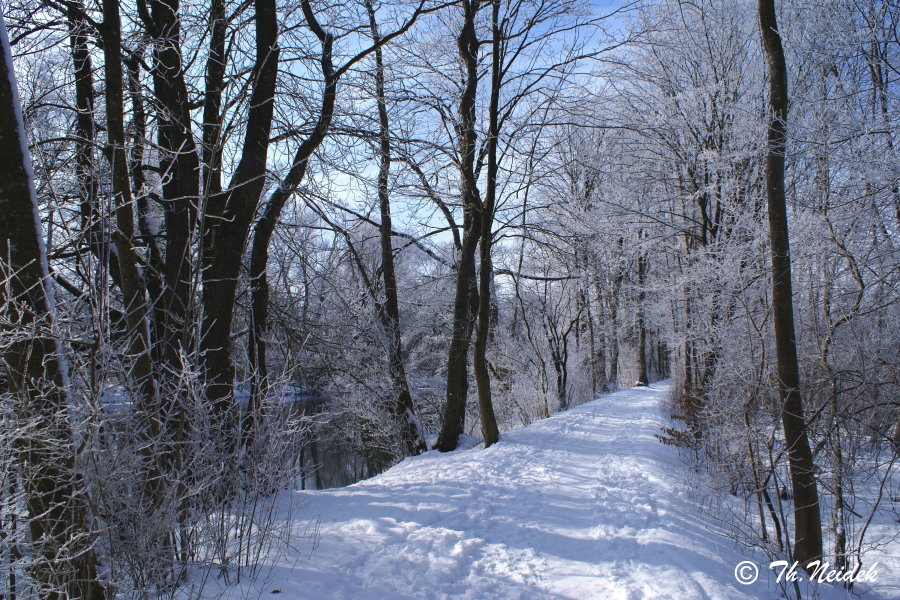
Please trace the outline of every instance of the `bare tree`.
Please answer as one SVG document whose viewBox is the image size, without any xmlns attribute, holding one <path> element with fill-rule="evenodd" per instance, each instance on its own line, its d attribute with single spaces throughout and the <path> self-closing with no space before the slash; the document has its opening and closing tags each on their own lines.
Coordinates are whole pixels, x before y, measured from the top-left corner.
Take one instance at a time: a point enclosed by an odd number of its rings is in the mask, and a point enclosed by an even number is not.
<svg viewBox="0 0 900 600">
<path fill-rule="evenodd" d="M 479 78 L 478 69 L 480 40 L 475 26 L 480 3 L 476 0 L 462 0 L 463 24 L 457 38 L 457 47 L 464 74 L 462 93 L 459 100 L 458 150 L 460 192 L 464 213 L 462 245 L 457 265 L 451 336 L 447 367 L 446 401 L 443 425 L 435 448 L 448 452 L 456 448 L 459 436 L 463 429 L 468 391 L 468 358 L 470 341 L 475 322 L 477 299 L 477 289 L 475 257 L 483 226 L 482 203 L 477 182 L 476 166 L 477 150 L 476 105 Z"/>
<path fill-rule="evenodd" d="M 14 399 L 15 416 L 23 428 L 17 435 L 16 446 L 28 513 L 32 557 L 31 573 L 41 590 L 41 596 L 50 600 L 69 598 L 101 600 L 106 594 L 98 579 L 96 557 L 89 525 L 84 485 L 75 468 L 76 449 L 68 412 L 67 371 L 55 325 L 53 292 L 43 240 L 33 174 L 5 22 L 0 15 L 0 136 L 5 142 L 0 148 L 0 209 L 4 216 L 0 221 L 3 275 L 2 312 L 3 356 L 9 389 Z"/>
<path fill-rule="evenodd" d="M 375 51 L 375 87 L 379 127 L 379 168 L 377 184 L 380 219 L 379 231 L 381 252 L 381 271 L 384 288 L 384 303 L 376 301 L 376 312 L 387 338 L 389 369 L 397 395 L 395 410 L 405 450 L 409 454 L 417 454 L 427 449 L 421 424 L 418 418 L 410 391 L 403 356 L 399 302 L 394 258 L 392 221 L 389 190 L 389 181 L 391 165 L 391 134 L 385 94 L 385 68 L 382 48 L 378 46 Z M 372 2 L 367 0 L 366 5 L 369 15 L 371 36 L 377 46 L 381 39 Z"/>
<path fill-rule="evenodd" d="M 246 127 L 240 156 L 228 186 L 220 193 L 212 195 L 207 201 L 203 217 L 202 245 L 203 315 L 200 345 L 204 371 L 208 387 L 208 399 L 221 423 L 225 437 L 221 442 L 224 450 L 236 443 L 237 408 L 234 396 L 234 365 L 231 353 L 231 337 L 238 281 L 251 226 L 263 191 L 274 106 L 279 54 L 276 5 L 273 0 L 254 0 L 255 36 L 255 59 L 250 78 L 253 88 L 250 98 Z"/>
<path fill-rule="evenodd" d="M 499 441 L 499 432 L 493 407 L 487 355 L 487 348 L 491 326 L 491 293 L 493 270 L 491 254 L 494 215 L 497 202 L 500 120 L 500 98 L 505 52 L 506 32 L 502 31 L 507 21 L 500 22 L 500 0 L 493 0 L 491 4 L 492 55 L 491 66 L 491 81 L 488 113 L 489 122 L 487 138 L 487 182 L 485 199 L 480 211 L 482 226 L 480 246 L 478 320 L 474 350 L 474 371 L 478 389 L 479 411 L 485 448 Z"/>
<path fill-rule="evenodd" d="M 793 314 L 791 266 L 784 184 L 786 137 L 786 125 L 788 105 L 787 70 L 776 18 L 774 0 L 759 0 L 759 13 L 763 42 L 769 70 L 771 119 L 768 130 L 768 149 L 766 157 L 766 185 L 771 249 L 773 310 L 780 399 L 783 403 L 782 420 L 788 452 L 794 501 L 795 532 L 793 556 L 803 566 L 822 558 L 821 521 L 814 463 L 809 443 L 801 396 Z"/>
</svg>

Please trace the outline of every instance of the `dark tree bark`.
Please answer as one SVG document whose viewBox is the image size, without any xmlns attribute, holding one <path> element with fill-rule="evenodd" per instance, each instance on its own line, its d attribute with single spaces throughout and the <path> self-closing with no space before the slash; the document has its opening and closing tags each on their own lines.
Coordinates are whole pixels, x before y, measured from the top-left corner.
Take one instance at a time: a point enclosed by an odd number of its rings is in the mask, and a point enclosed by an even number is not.
<svg viewBox="0 0 900 600">
<path fill-rule="evenodd" d="M 475 21 L 478 10 L 478 0 L 463 0 L 464 22 L 456 43 L 465 73 L 465 81 L 459 109 L 458 150 L 461 195 L 465 213 L 463 238 L 457 270 L 452 330 L 447 367 L 446 403 L 443 422 L 436 447 L 442 451 L 453 451 L 457 446 L 459 436 L 463 430 L 468 388 L 468 353 L 474 319 L 478 309 L 475 257 L 482 227 L 482 203 L 476 177 L 476 106 L 478 79 L 478 51 L 480 43 L 477 36 Z"/>
<path fill-rule="evenodd" d="M 646 331 L 644 313 L 644 304 L 645 294 L 644 290 L 645 260 L 642 253 L 639 253 L 637 259 L 638 296 L 637 317 L 638 340 L 637 355 L 637 379 L 635 385 L 640 386 L 646 386 L 649 382 L 647 371 L 646 356 Z M 639 234 L 639 240 L 643 236 Z"/>
<path fill-rule="evenodd" d="M 149 0 L 149 12 L 144 0 L 139 0 L 137 6 L 145 28 L 152 40 L 153 56 L 151 72 L 157 106 L 158 140 L 160 152 L 160 169 L 163 181 L 161 198 L 164 214 L 166 244 L 163 262 L 163 288 L 161 297 L 152 298 L 157 309 L 154 313 L 161 321 L 156 323 L 163 362 L 163 374 L 181 372 L 181 350 L 190 348 L 187 337 L 191 330 L 187 327 L 193 274 L 190 246 L 195 226 L 200 192 L 199 156 L 191 129 L 190 103 L 181 58 L 182 51 L 180 5 L 179 0 Z"/>
<path fill-rule="evenodd" d="M 119 273 L 119 282 L 125 306 L 125 321 L 127 328 L 130 365 L 129 372 L 130 378 L 138 393 L 138 406 L 149 416 L 159 414 L 158 397 L 150 348 L 147 295 L 145 285 L 138 266 L 138 257 L 135 247 L 135 222 L 129 170 L 129 158 L 126 151 L 123 100 L 124 95 L 120 20 L 118 3 L 114 0 L 103 0 L 103 38 L 106 97 L 107 134 L 112 173 L 112 191 L 114 198 L 116 228 L 113 236 Z M 147 420 L 147 435 L 155 440 L 159 434 L 159 420 L 152 417 Z"/>
<path fill-rule="evenodd" d="M 557 397 L 560 412 L 568 409 L 568 373 L 567 369 L 568 353 L 568 331 L 561 334 L 557 331 L 553 331 L 550 336 L 551 338 L 551 356 L 556 376 L 556 383 Z"/>
<path fill-rule="evenodd" d="M 129 379 L 137 397 L 136 404 L 141 436 L 139 446 L 143 464 L 145 510 L 152 513 L 162 506 L 170 483 L 167 477 L 167 470 L 172 458 L 170 449 L 160 445 L 160 441 L 165 439 L 164 432 L 167 412 L 161 403 L 153 361 L 149 321 L 150 313 L 145 282 L 140 269 L 135 237 L 135 218 L 125 131 L 123 105 L 124 96 L 120 14 L 117 0 L 103 0 L 103 36 L 108 154 L 112 170 L 112 189 L 115 211 L 115 229 L 113 237 L 119 274 L 119 285 L 125 307 L 124 320 L 126 325 L 129 366 Z M 171 539 L 165 532 L 153 539 L 154 547 L 147 550 L 159 557 L 158 575 L 161 579 L 167 576 L 167 560 L 172 557 Z"/>
<path fill-rule="evenodd" d="M 376 308 L 387 342 L 389 373 L 396 395 L 394 410 L 404 451 L 408 455 L 415 455 L 427 450 L 423 429 L 416 413 L 407 377 L 403 356 L 399 302 L 392 241 L 392 220 L 389 190 L 389 179 L 392 159 L 391 152 L 390 124 L 385 95 L 385 76 L 382 50 L 379 45 L 375 51 L 375 71 L 376 99 L 379 123 L 379 170 L 377 183 L 380 217 L 381 274 L 384 286 L 384 303 L 376 302 Z M 367 0 L 366 5 L 369 16 L 371 34 L 374 44 L 378 45 L 381 39 L 372 2 Z"/>
<path fill-rule="evenodd" d="M 489 128 L 487 145 L 487 189 L 481 216 L 482 220 L 480 254 L 478 323 L 474 348 L 473 366 L 478 391 L 479 411 L 485 448 L 499 441 L 499 431 L 492 402 L 490 377 L 486 353 L 491 331 L 491 293 L 492 265 L 491 254 L 493 217 L 495 212 L 498 169 L 499 109 L 503 36 L 499 19 L 500 0 L 492 0 L 492 68 L 491 91 L 489 111 Z"/>
<path fill-rule="evenodd" d="M 83 484 L 75 469 L 74 435 L 68 417 L 65 365 L 61 347 L 54 335 L 54 309 L 46 254 L 43 244 L 35 189 L 5 24 L 0 16 L 0 140 L 0 214 L 0 259 L 6 280 L 2 286 L 2 307 L 9 324 L 3 333 L 9 335 L 3 358 L 17 418 L 29 426 L 16 443 L 27 507 L 32 548 L 32 574 L 46 590 L 40 597 L 50 600 L 69 598 L 100 600 L 105 597 L 105 591 L 97 579 L 97 562 L 87 521 L 87 506 Z"/>
<path fill-rule="evenodd" d="M 241 155 L 228 188 L 207 200 L 202 237 L 202 253 L 203 311 L 200 346 L 208 399 L 221 428 L 222 439 L 217 441 L 227 449 L 236 443 L 237 408 L 234 396 L 234 367 L 231 355 L 231 335 L 238 279 L 251 225 L 263 190 L 274 105 L 279 51 L 277 44 L 278 26 L 274 0 L 255 0 L 256 44 L 255 63 L 250 75 L 253 88 Z"/>
<path fill-rule="evenodd" d="M 624 266 L 620 266 L 616 270 L 613 280 L 613 285 L 609 301 L 610 325 L 611 329 L 610 334 L 610 342 L 611 346 L 610 359 L 610 367 L 607 379 L 614 387 L 619 387 L 618 372 L 618 367 L 620 350 L 619 345 L 619 323 L 618 314 L 620 290 L 624 279 Z M 619 238 L 618 245 L 620 252 L 623 247 L 625 239 Z"/>
<path fill-rule="evenodd" d="M 81 228 L 87 234 L 88 247 L 95 256 L 100 257 L 103 253 L 101 249 L 102 240 L 99 231 L 99 219 L 93 143 L 95 139 L 93 74 L 92 62 L 88 46 L 89 27 L 81 15 L 81 3 L 77 1 L 67 8 L 67 17 L 73 63 L 76 113 L 75 123 L 76 143 L 76 179 L 80 196 L 80 206 Z"/>
<path fill-rule="evenodd" d="M 222 99 L 227 61 L 226 44 L 227 25 L 225 0 L 210 0 L 210 40 L 209 55 L 206 66 L 205 89 L 203 109 L 202 144 L 201 155 L 203 194 L 204 198 L 221 193 L 222 189 Z"/>
<path fill-rule="evenodd" d="M 138 228 L 142 245 L 146 248 L 148 268 L 143 271 L 148 293 L 152 299 L 160 299 L 163 294 L 163 253 L 156 238 L 151 222 L 150 206 L 143 167 L 143 163 L 146 134 L 146 115 L 144 109 L 143 97 L 140 91 L 140 55 L 133 52 L 124 60 L 127 71 L 127 89 L 132 105 L 132 122 L 133 140 L 129 158 L 132 187 L 132 193 L 136 203 Z M 159 328 L 166 319 L 161 313 L 164 309 L 162 302 L 155 302 L 152 308 L 153 314 L 151 334 L 153 339 L 158 341 L 163 335 Z M 161 344 L 155 344 L 153 348 L 153 359 L 156 364 L 162 364 L 163 360 Z"/>
<path fill-rule="evenodd" d="M 333 116 L 336 93 L 337 80 L 332 61 L 333 36 L 320 26 L 307 0 L 303 0 L 302 7 L 307 24 L 318 38 L 322 46 L 321 66 L 325 85 L 319 115 L 314 129 L 298 148 L 291 167 L 286 177 L 271 195 L 266 204 L 262 215 L 255 225 L 250 256 L 250 283 L 251 297 L 250 328 L 248 342 L 248 356 L 252 374 L 252 390 L 248 424 L 252 423 L 254 414 L 266 392 L 268 376 L 265 339 L 268 328 L 269 288 L 267 274 L 270 241 L 283 207 L 302 181 L 308 167 L 310 158 L 325 138 Z"/>
<path fill-rule="evenodd" d="M 799 387 L 799 373 L 793 317 L 791 267 L 784 179 L 788 101 L 787 72 L 781 39 L 777 26 L 774 0 L 759 0 L 759 13 L 763 44 L 768 65 L 770 84 L 771 119 L 768 130 L 768 149 L 766 157 L 766 185 L 771 248 L 773 311 L 780 399 L 783 403 L 782 420 L 788 452 L 794 507 L 795 532 L 793 558 L 803 566 L 822 557 L 822 542 L 821 521 L 814 462 L 810 448 Z"/>
</svg>

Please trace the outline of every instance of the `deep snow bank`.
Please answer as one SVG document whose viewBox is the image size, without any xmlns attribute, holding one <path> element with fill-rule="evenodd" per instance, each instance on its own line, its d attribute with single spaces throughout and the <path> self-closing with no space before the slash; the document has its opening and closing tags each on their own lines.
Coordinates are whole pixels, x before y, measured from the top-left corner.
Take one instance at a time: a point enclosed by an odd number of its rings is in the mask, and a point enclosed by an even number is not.
<svg viewBox="0 0 900 600">
<path fill-rule="evenodd" d="M 715 533 L 713 524 L 696 509 L 689 471 L 671 447 L 663 446 L 653 437 L 666 422 L 659 410 L 669 390 L 663 385 L 618 392 L 504 436 L 500 443 L 486 450 L 479 447 L 442 455 L 434 451 L 404 462 L 380 476 L 346 488 L 293 493 L 294 517 L 301 528 L 316 535 L 292 540 L 294 548 L 256 582 L 229 589 L 226 598 L 265 597 L 324 599 L 429 599 L 452 598 L 523 600 L 562 598 L 584 599 L 738 599 L 778 597 L 773 575 L 761 564 L 761 579 L 752 585 L 740 585 L 734 580 L 735 565 L 748 558 L 763 564 L 764 558 L 742 555 L 730 540 Z"/>
</svg>

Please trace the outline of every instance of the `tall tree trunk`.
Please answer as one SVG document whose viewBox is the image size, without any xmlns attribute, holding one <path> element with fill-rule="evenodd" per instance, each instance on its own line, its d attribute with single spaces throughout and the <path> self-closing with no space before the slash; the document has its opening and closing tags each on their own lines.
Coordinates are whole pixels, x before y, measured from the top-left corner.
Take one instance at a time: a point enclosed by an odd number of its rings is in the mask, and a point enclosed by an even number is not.
<svg viewBox="0 0 900 600">
<path fill-rule="evenodd" d="M 160 445 L 168 413 L 162 406 L 152 359 L 149 320 L 150 313 L 145 282 L 139 267 L 139 259 L 135 242 L 135 219 L 124 123 L 124 96 L 120 14 L 117 0 L 103 0 L 103 40 L 106 98 L 107 133 L 112 171 L 112 191 L 114 198 L 116 228 L 113 236 L 119 271 L 119 283 L 123 297 L 129 361 L 129 376 L 137 396 L 137 413 L 140 424 L 140 451 L 143 461 L 146 510 L 151 513 L 159 509 L 164 501 L 169 483 L 166 473 L 172 459 L 170 448 Z M 156 577 L 163 578 L 168 576 L 168 560 L 174 558 L 168 533 L 163 532 L 156 537 L 152 551 L 158 560 Z"/>
<path fill-rule="evenodd" d="M 637 378 L 635 386 L 646 386 L 649 382 L 647 371 L 646 356 L 647 351 L 645 319 L 644 318 L 644 305 L 645 295 L 644 288 L 645 260 L 642 253 L 639 253 L 637 260 L 637 272 L 639 292 L 638 293 L 638 309 L 637 322 L 638 336 L 637 359 Z M 639 240 L 643 236 L 639 234 Z"/>
<path fill-rule="evenodd" d="M 116 230 L 114 236 L 120 283 L 125 309 L 130 365 L 129 376 L 138 394 L 138 407 L 146 419 L 146 435 L 152 440 L 160 439 L 159 421 L 156 417 L 160 410 L 150 348 L 147 295 L 134 242 L 135 224 L 123 113 L 123 82 L 121 34 L 118 2 L 114 0 L 103 0 L 104 59 L 106 98 L 107 134 L 112 171 L 112 192 L 114 197 Z"/>
<path fill-rule="evenodd" d="M 403 358 L 398 291 L 392 245 L 392 220 L 389 190 L 391 159 L 390 125 L 385 96 L 385 77 L 382 51 L 380 45 L 375 52 L 376 71 L 375 76 L 379 130 L 379 170 L 377 183 L 380 212 L 380 222 L 381 270 L 385 293 L 385 300 L 379 311 L 388 347 L 389 372 L 396 395 L 394 410 L 405 454 L 414 455 L 427 450 L 423 429 L 416 413 L 409 386 Z M 367 0 L 366 5 L 369 15 L 371 35 L 376 45 L 382 40 L 377 27 L 375 11 L 371 1 Z"/>
<path fill-rule="evenodd" d="M 614 291 L 614 296 L 611 300 L 610 321 L 609 326 L 611 329 L 609 333 L 611 348 L 609 363 L 609 370 L 607 379 L 612 386 L 613 390 L 619 387 L 618 375 L 619 353 L 618 312 L 618 298 L 617 300 L 618 293 Z"/>
<path fill-rule="evenodd" d="M 274 99 L 279 57 L 277 18 L 274 0 L 254 0 L 256 32 L 256 58 L 251 74 L 253 89 L 241 155 L 229 186 L 225 191 L 209 198 L 206 204 L 202 242 L 203 314 L 200 345 L 202 365 L 207 388 L 207 397 L 220 428 L 218 443 L 226 451 L 236 443 L 238 413 L 234 395 L 234 366 L 231 354 L 231 335 L 238 279 L 250 229 L 263 189 L 274 108 Z"/>
<path fill-rule="evenodd" d="M 443 423 L 436 447 L 442 451 L 451 451 L 457 447 L 459 436 L 463 430 L 468 388 L 468 353 L 474 319 L 480 306 L 475 296 L 476 280 L 475 256 L 481 235 L 482 221 L 482 204 L 476 178 L 475 165 L 477 149 L 476 114 L 476 106 L 478 79 L 478 54 L 479 44 L 475 24 L 478 7 L 478 0 L 463 0 L 464 22 L 456 43 L 465 73 L 465 82 L 459 108 L 458 155 L 460 174 L 460 187 L 465 214 L 463 239 L 457 271 L 452 330 L 447 367 L 446 403 Z"/>
<path fill-rule="evenodd" d="M 485 448 L 499 441 L 499 431 L 493 407 L 489 369 L 486 354 L 491 328 L 492 229 L 496 198 L 498 167 L 499 107 L 503 34 L 499 20 L 500 0 L 492 0 L 492 69 L 487 156 L 487 184 L 486 195 L 482 210 L 482 225 L 481 230 L 478 322 L 474 350 L 474 372 L 478 391 L 479 411 Z"/>
<path fill-rule="evenodd" d="M 318 37 L 322 46 L 322 56 L 320 61 L 324 82 L 324 90 L 318 120 L 312 132 L 299 146 L 288 174 L 268 199 L 262 215 L 255 225 L 250 256 L 250 286 L 251 296 L 250 329 L 248 339 L 248 356 L 252 380 L 251 404 L 245 424 L 251 425 L 267 391 L 268 379 L 265 339 L 268 329 L 269 289 L 267 274 L 270 242 L 279 217 L 286 203 L 302 181 L 312 155 L 325 138 L 332 119 L 336 97 L 337 78 L 334 71 L 332 59 L 333 36 L 321 28 L 308 2 L 304 0 L 302 4 L 305 17 L 308 25 Z"/>
<path fill-rule="evenodd" d="M 99 600 L 106 596 L 97 578 L 97 561 L 89 528 L 84 486 L 75 469 L 75 439 L 68 417 L 67 376 L 62 347 L 55 336 L 54 305 L 28 147 L 15 80 L 11 53 L 4 20 L 0 14 L 0 137 L 4 142 L 0 147 L 0 253 L 5 279 L 0 300 L 11 325 L 2 333 L 11 334 L 3 356 L 10 390 L 14 396 L 15 417 L 28 426 L 19 432 L 16 447 L 26 499 L 32 548 L 33 576 L 46 591 L 41 597 L 51 600 L 68 598 Z"/>
<path fill-rule="evenodd" d="M 611 345 L 610 367 L 608 379 L 615 389 L 619 387 L 618 374 L 618 369 L 620 349 L 619 344 L 619 325 L 618 312 L 621 287 L 624 279 L 624 266 L 619 266 L 616 271 L 613 281 L 613 287 L 610 295 L 609 302 L 610 321 L 609 325 L 611 329 L 610 333 Z M 621 252 L 625 241 L 620 237 L 618 243 L 618 247 Z"/>
<path fill-rule="evenodd" d="M 95 126 L 94 115 L 93 67 L 88 46 L 88 25 L 81 16 L 82 4 L 77 0 L 68 7 L 67 16 L 75 82 L 76 117 L 75 122 L 76 144 L 76 179 L 81 199 L 80 204 L 81 229 L 87 234 L 89 250 L 97 257 L 102 255 L 101 245 L 102 241 L 99 231 L 99 220 L 94 155 Z"/>
<path fill-rule="evenodd" d="M 771 249 L 773 306 L 773 314 L 780 398 L 783 403 L 782 420 L 788 452 L 794 507 L 795 532 L 793 558 L 803 566 L 822 557 L 822 536 L 820 511 L 813 459 L 809 443 L 799 388 L 799 371 L 793 317 L 791 267 L 784 182 L 786 139 L 786 122 L 788 107 L 787 69 L 776 18 L 774 0 L 759 0 L 759 13 L 763 44 L 769 68 L 771 116 L 768 132 L 768 149 L 766 157 L 766 183 Z"/>
<path fill-rule="evenodd" d="M 600 286 L 595 285 L 585 290 L 587 315 L 586 316 L 588 327 L 590 359 L 592 382 L 592 396 L 596 398 L 598 394 L 607 392 L 606 363 L 606 336 L 604 328 L 595 322 L 594 308 L 595 304 L 591 299 L 592 289 Z M 598 312 L 601 306 L 599 294 L 596 303 Z M 595 316 L 602 319 L 602 313 Z"/>
<path fill-rule="evenodd" d="M 161 354 L 164 364 L 162 375 L 181 372 L 181 351 L 189 349 L 191 328 L 187 327 L 192 297 L 193 264 L 190 253 L 200 193 L 200 162 L 191 127 L 190 103 L 181 56 L 182 52 L 180 6 L 179 0 L 149 0 L 150 12 L 142 10 L 143 2 L 138 3 L 142 21 L 153 42 L 152 78 L 154 83 L 154 92 L 159 108 L 157 116 L 166 246 L 163 265 L 163 296 L 152 300 L 161 306 L 153 313 L 163 320 L 155 326 L 160 333 Z"/>
<path fill-rule="evenodd" d="M 149 196 L 143 169 L 144 151 L 146 135 L 146 118 L 140 84 L 140 72 L 141 56 L 136 52 L 132 52 L 124 61 L 127 70 L 126 85 L 132 106 L 132 119 L 131 128 L 133 140 L 129 154 L 129 169 L 132 185 L 132 193 L 136 203 L 138 228 L 142 244 L 146 248 L 148 269 L 143 272 L 150 299 L 161 299 L 163 294 L 163 254 L 159 246 L 151 220 Z M 163 304 L 157 300 L 152 307 L 153 313 L 151 338 L 158 341 L 163 337 L 160 327 L 166 320 L 164 315 L 160 314 L 164 309 Z M 163 360 L 161 344 L 155 344 L 153 348 L 153 361 L 161 365 Z"/>
<path fill-rule="evenodd" d="M 227 25 L 225 0 L 210 0 L 210 38 L 209 55 L 206 67 L 203 113 L 201 160 L 202 170 L 202 186 L 204 199 L 220 194 L 222 190 L 222 99 L 227 61 L 226 42 Z"/>
</svg>

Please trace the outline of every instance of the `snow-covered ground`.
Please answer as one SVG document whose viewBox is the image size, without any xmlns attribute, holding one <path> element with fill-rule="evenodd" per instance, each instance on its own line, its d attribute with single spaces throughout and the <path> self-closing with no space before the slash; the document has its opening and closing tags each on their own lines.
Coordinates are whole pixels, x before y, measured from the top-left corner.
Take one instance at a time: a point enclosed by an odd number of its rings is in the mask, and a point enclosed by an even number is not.
<svg viewBox="0 0 900 600">
<path fill-rule="evenodd" d="M 777 598 L 778 588 L 763 556 L 743 555 L 729 539 L 718 534 L 712 520 L 696 509 L 696 485 L 676 451 L 653 438 L 666 422 L 660 411 L 668 391 L 663 385 L 618 392 L 505 435 L 500 443 L 486 450 L 477 447 L 448 454 L 433 452 L 408 460 L 377 477 L 346 488 L 294 493 L 292 517 L 301 530 L 316 532 L 292 541 L 294 549 L 264 570 L 256 582 L 242 583 L 226 591 L 225 598 L 392 599 L 436 599 L 449 598 L 521 600 L 556 599 L 716 599 Z M 760 579 L 750 586 L 735 582 L 735 565 L 749 559 L 760 565 Z M 891 598 L 896 589 L 876 587 L 866 598 Z M 846 597 L 844 592 L 832 591 L 825 597 Z"/>
</svg>

